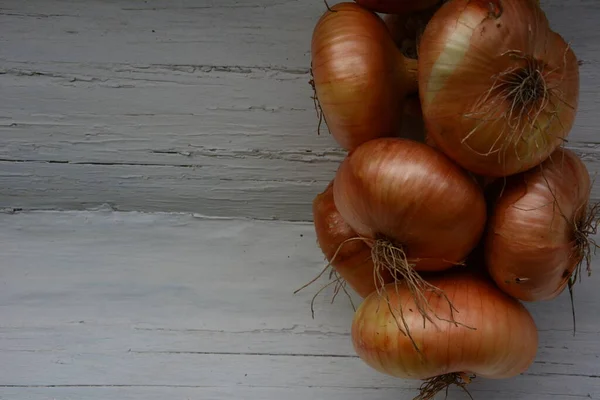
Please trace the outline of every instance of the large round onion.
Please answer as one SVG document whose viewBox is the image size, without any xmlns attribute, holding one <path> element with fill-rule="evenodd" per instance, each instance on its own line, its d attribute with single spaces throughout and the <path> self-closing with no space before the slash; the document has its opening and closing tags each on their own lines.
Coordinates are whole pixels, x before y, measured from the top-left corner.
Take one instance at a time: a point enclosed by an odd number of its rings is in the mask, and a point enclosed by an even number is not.
<svg viewBox="0 0 600 400">
<path fill-rule="evenodd" d="M 444 4 L 429 22 L 420 41 L 418 79 L 423 113 L 428 132 L 438 147 L 465 168 L 480 175 L 502 177 L 525 171 L 543 162 L 568 136 L 574 123 L 579 99 L 579 67 L 577 58 L 565 40 L 557 33 L 551 30 L 546 15 L 534 0 L 454 0 Z"/>
<path fill-rule="evenodd" d="M 359 235 L 373 240 L 384 239 L 401 248 L 416 271 L 440 271 L 462 262 L 477 244 L 483 232 L 486 220 L 486 206 L 482 191 L 472 178 L 437 150 L 425 144 L 402 138 L 381 138 L 364 143 L 349 154 L 338 169 L 334 183 L 334 198 L 336 207 L 344 219 Z"/>
<path fill-rule="evenodd" d="M 538 332 L 533 318 L 522 304 L 499 290 L 487 279 L 470 271 L 448 273 L 428 278 L 429 283 L 442 289 L 454 306 L 453 312 L 448 306 L 446 300 L 436 295 L 427 294 L 430 307 L 440 318 L 434 323 L 425 323 L 418 311 L 411 292 L 405 283 L 387 284 L 384 290 L 384 297 L 374 294 L 366 298 L 356 312 L 352 326 L 352 339 L 356 352 L 365 363 L 379 372 L 399 378 L 429 380 L 422 388 L 422 399 L 432 399 L 436 392 L 453 383 L 464 386 L 466 376 L 474 374 L 487 378 L 497 379 L 513 377 L 527 370 L 535 358 L 538 346 Z M 414 341 L 419 346 L 417 350 L 410 339 L 399 329 L 405 325 L 410 327 Z"/>
</svg>

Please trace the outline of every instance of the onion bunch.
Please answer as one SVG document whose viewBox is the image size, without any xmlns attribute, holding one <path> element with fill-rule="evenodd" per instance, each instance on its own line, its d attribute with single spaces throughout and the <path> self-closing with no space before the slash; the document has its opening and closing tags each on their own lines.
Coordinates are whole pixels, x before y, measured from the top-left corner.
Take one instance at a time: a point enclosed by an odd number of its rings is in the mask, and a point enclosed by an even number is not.
<svg viewBox="0 0 600 400">
<path fill-rule="evenodd" d="M 573 127 L 579 104 L 579 63 L 570 45 L 552 29 L 538 0 L 354 0 L 329 7 L 315 25 L 311 45 L 313 85 L 321 114 L 333 137 L 347 153 L 328 186 L 313 201 L 313 216 L 317 242 L 337 283 L 335 293 L 347 285 L 362 298 L 351 325 L 353 345 L 359 357 L 376 370 L 399 378 L 425 380 L 416 399 L 429 399 L 452 383 L 466 389 L 473 374 L 496 380 L 513 377 L 529 369 L 537 353 L 538 335 L 535 321 L 521 302 L 551 301 L 576 282 L 597 246 L 590 236 L 596 233 L 598 208 L 590 203 L 592 186 L 585 162 L 574 152 L 563 147 Z M 423 124 L 425 137 L 402 131 L 411 118 Z"/>
</svg>

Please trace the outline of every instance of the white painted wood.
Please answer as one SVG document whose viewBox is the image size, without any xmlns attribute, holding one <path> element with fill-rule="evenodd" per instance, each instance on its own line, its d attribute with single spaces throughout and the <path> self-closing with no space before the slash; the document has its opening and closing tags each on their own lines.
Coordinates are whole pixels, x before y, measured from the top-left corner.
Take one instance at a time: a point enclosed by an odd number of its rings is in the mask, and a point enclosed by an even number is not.
<svg viewBox="0 0 600 400">
<path fill-rule="evenodd" d="M 0 194 L 7 205 L 19 204 L 25 197 L 28 207 L 45 208 L 49 201 L 59 198 L 60 202 L 56 207 L 64 209 L 93 208 L 97 206 L 99 198 L 112 208 L 120 210 L 134 209 L 184 211 L 194 208 L 219 216 L 235 216 L 244 215 L 249 217 L 299 220 L 311 217 L 311 200 L 308 195 L 316 188 L 310 179 L 294 181 L 278 180 L 266 180 L 263 176 L 264 168 L 232 170 L 223 164 L 222 168 L 158 166 L 86 165 L 31 163 L 0 163 Z M 234 174 L 252 176 L 257 179 L 233 179 L 226 171 Z M 276 173 L 277 162 L 269 167 Z M 206 175 L 211 169 L 216 175 Z M 131 197 L 133 191 L 137 197 Z"/>
<path fill-rule="evenodd" d="M 330 181 L 343 155 L 326 132 L 316 135 L 317 122 L 309 84 L 311 30 L 324 9 L 323 1 L 233 0 L 214 1 L 58 0 L 3 0 L 0 6 L 0 160 L 0 207 L 51 209 L 90 208 L 107 202 L 122 210 L 190 211 L 213 215 L 310 220 L 310 200 Z M 569 40 L 582 61 L 580 112 L 568 145 L 584 152 L 591 171 L 598 172 L 599 146 L 597 137 L 600 39 L 596 30 L 600 9 L 596 0 L 549 0 L 542 2 L 554 28 Z"/>
<path fill-rule="evenodd" d="M 318 285 L 296 295 L 291 292 L 309 280 L 324 266 L 311 224 L 268 221 L 209 219 L 188 214 L 165 214 L 123 213 L 106 210 L 94 212 L 41 212 L 0 214 L 0 398 L 9 400 L 84 399 L 239 399 L 258 400 L 285 399 L 362 400 L 412 399 L 419 382 L 397 380 L 372 371 L 354 355 L 349 336 L 352 308 L 343 296 L 330 305 L 330 292 L 317 298 L 315 319 L 310 318 L 309 303 Z M 540 328 L 540 346 L 535 363 L 527 373 L 514 379 L 500 381 L 478 380 L 470 387 L 475 399 L 600 399 L 600 369 L 597 315 L 599 275 L 595 274 L 577 286 L 578 334 L 573 337 L 569 302 L 566 294 L 553 302 L 528 305 Z M 449 400 L 465 399 L 465 394 L 452 389 Z"/>
</svg>

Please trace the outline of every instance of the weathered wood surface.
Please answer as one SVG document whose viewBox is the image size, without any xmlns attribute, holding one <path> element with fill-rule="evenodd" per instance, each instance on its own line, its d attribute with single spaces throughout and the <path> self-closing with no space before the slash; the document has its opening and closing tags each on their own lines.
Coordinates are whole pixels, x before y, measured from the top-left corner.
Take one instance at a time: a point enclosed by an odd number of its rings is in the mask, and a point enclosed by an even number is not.
<svg viewBox="0 0 600 400">
<path fill-rule="evenodd" d="M 309 302 L 319 284 L 295 295 L 291 292 L 315 276 L 323 265 L 311 224 L 268 221 L 209 219 L 189 215 L 104 212 L 43 212 L 0 214 L 0 400 L 91 399 L 193 399 L 302 400 L 307 398 L 329 400 L 411 400 L 419 383 L 388 378 L 371 370 L 354 355 L 349 335 L 352 310 L 346 299 L 340 296 L 333 305 L 329 302 L 331 291 L 317 298 L 315 320 L 310 317 Z M 540 328 L 540 348 L 534 365 L 521 377 L 503 381 L 477 380 L 470 388 L 475 399 L 500 400 L 600 399 L 600 352 L 597 291 L 600 277 L 597 273 L 577 287 L 578 333 L 573 337 L 570 306 L 567 294 L 550 303 L 529 305 Z M 452 389 L 450 399 L 466 399 L 464 393 Z"/>
<path fill-rule="evenodd" d="M 249 0 L 245 1 L 89 0 L 2 0 L 0 10 L 0 207 L 47 209 L 86 208 L 108 203 L 118 210 L 191 211 L 209 215 L 310 220 L 310 200 L 332 177 L 343 154 L 327 134 L 316 135 L 317 121 L 309 87 L 310 43 L 313 25 L 325 8 L 322 1 Z M 600 4 L 595 0 L 545 0 L 543 4 L 554 28 L 567 38 L 584 64 L 581 68 L 581 107 L 569 145 L 583 154 L 593 173 L 599 170 L 600 151 L 597 137 L 600 81 L 598 70 Z M 600 198 L 597 188 L 593 197 Z"/>
</svg>

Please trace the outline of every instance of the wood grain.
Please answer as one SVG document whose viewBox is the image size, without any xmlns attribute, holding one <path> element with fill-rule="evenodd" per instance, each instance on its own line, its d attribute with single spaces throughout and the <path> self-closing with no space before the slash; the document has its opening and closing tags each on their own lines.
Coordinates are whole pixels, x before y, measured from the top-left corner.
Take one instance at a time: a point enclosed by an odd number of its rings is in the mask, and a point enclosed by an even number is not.
<svg viewBox="0 0 600 400">
<path fill-rule="evenodd" d="M 309 84 L 310 44 L 313 25 L 325 9 L 322 1 L 247 0 L 242 3 L 232 1 L 145 1 L 3 0 L 0 5 L 0 153 L 0 206 L 27 209 L 82 209 L 110 203 L 120 210 L 186 211 L 212 215 L 311 220 L 309 202 L 331 179 L 343 155 L 325 129 L 317 136 L 317 120 Z M 582 61 L 580 111 L 568 145 L 584 153 L 591 171 L 598 172 L 599 146 L 596 134 L 598 127 L 598 56 L 600 44 L 596 27 L 600 14 L 600 5 L 594 0 L 563 1 L 549 0 L 542 3 L 554 27 L 569 40 Z M 215 201 L 215 191 L 228 201 Z M 600 192 L 594 190 L 594 199 L 600 199 Z"/>
<path fill-rule="evenodd" d="M 412 399 L 419 382 L 393 379 L 373 371 L 354 355 L 349 335 L 352 308 L 346 298 L 340 297 L 331 305 L 331 290 L 317 298 L 315 319 L 311 318 L 309 302 L 324 280 L 296 295 L 291 292 L 315 276 L 323 266 L 323 259 L 316 245 L 312 225 L 305 223 L 198 218 L 188 214 L 156 214 L 108 211 L 0 213 L 0 252 L 2 256 L 0 282 L 0 398 L 5 399 L 193 399 L 302 399 L 306 398 L 359 400 Z M 570 306 L 566 293 L 554 302 L 528 305 L 540 329 L 540 345 L 536 361 L 527 373 L 514 379 L 498 381 L 477 379 L 470 389 L 476 399 L 600 399 L 597 286 L 600 278 L 595 274 L 578 285 L 575 298 L 578 315 L 578 334 L 573 337 Z M 465 399 L 464 394 L 452 389 L 450 400 Z"/>
</svg>

